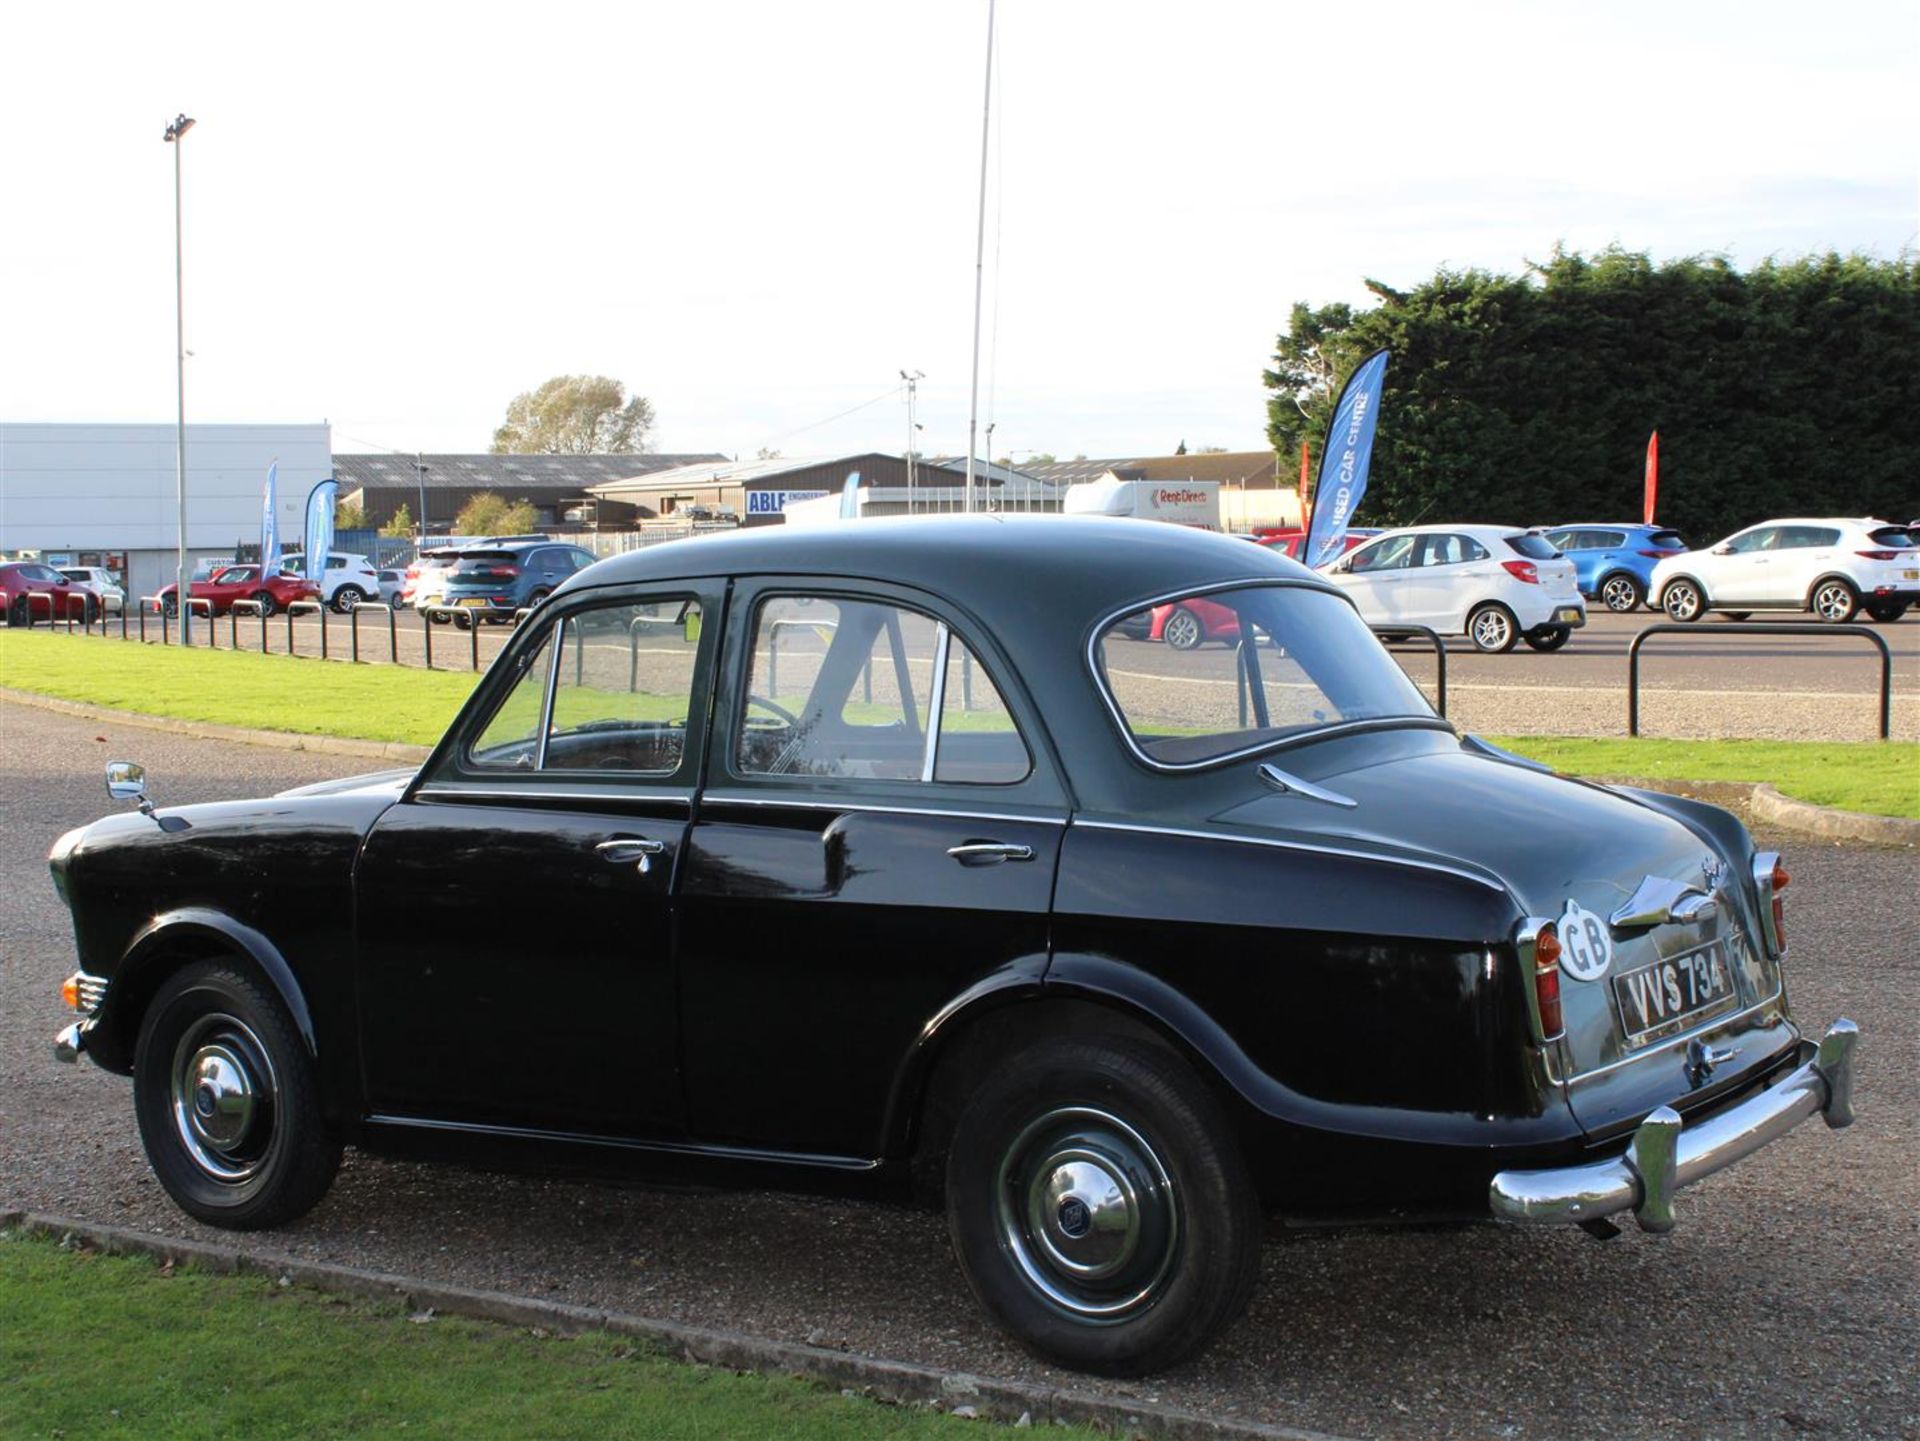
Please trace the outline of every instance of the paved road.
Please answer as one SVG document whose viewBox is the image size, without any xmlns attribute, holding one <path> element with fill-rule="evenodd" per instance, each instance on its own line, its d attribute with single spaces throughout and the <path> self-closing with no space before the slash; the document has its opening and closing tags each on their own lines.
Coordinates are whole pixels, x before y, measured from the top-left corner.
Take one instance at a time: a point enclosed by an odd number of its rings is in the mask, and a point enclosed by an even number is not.
<svg viewBox="0 0 1920 1441">
<path fill-rule="evenodd" d="M 1303 1234 L 1268 1246 L 1261 1289 L 1247 1317 L 1201 1360 L 1149 1383 L 1097 1383 L 1047 1370 L 1007 1343 L 978 1313 L 957 1271 L 937 1215 L 885 1204 L 607 1186 L 557 1177 L 506 1177 L 350 1156 L 329 1199 L 296 1226 L 239 1241 L 263 1250 L 601 1306 L 989 1374 L 1106 1390 L 1232 1416 L 1366 1437 L 1913 1436 L 1920 1433 L 1920 1388 L 1916 1388 L 1920 1111 L 1920 958 L 1909 913 L 1920 875 L 1913 855 L 1786 842 L 1795 879 L 1793 998 L 1809 1024 L 1846 1012 L 1864 1027 L 1856 1128 L 1835 1136 L 1816 1124 L 1686 1195 L 1677 1233 L 1597 1243 L 1576 1232 L 1528 1233 L 1491 1227 Z M 167 1204 L 141 1158 L 125 1080 L 51 1060 L 47 1042 L 63 1018 L 54 990 L 72 963 L 71 937 L 41 860 L 55 834 L 103 811 L 99 766 L 111 754 L 142 758 L 163 800 L 247 795 L 356 768 L 339 759 L 190 740 L 0 704 L 0 801 L 10 838 L 0 864 L 0 1202 L 175 1235 L 213 1237 Z"/>
</svg>

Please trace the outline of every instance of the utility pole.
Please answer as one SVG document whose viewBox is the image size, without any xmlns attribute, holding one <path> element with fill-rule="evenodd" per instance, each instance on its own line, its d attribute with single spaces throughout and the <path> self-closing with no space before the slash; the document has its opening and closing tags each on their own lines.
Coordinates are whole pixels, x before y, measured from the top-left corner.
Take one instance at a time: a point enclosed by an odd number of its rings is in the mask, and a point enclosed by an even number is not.
<svg viewBox="0 0 1920 1441">
<path fill-rule="evenodd" d="M 965 477 L 965 512 L 974 511 L 974 478 L 977 444 L 978 382 L 984 250 L 984 227 L 987 186 L 991 107 L 991 91 L 995 0 L 989 0 L 989 21 L 987 35 L 985 95 L 983 110 L 982 143 L 976 250 L 976 285 L 973 334 L 968 444 Z"/>
<path fill-rule="evenodd" d="M 196 122 L 182 113 L 165 130 L 164 141 L 174 146 L 175 162 L 177 392 L 178 408 L 177 431 L 177 477 L 178 539 L 176 561 L 176 607 L 179 616 L 182 644 L 190 644 L 190 614 L 187 560 L 187 521 L 184 400 L 184 320 L 181 141 Z"/>
<path fill-rule="evenodd" d="M 924 372 L 917 370 L 910 373 L 903 369 L 898 373 L 906 383 L 908 421 L 906 458 L 907 470 L 907 513 L 912 514 L 914 509 L 916 474 L 915 452 L 918 428 L 915 417 L 917 382 L 924 377 Z"/>
<path fill-rule="evenodd" d="M 416 452 L 416 465 L 418 484 L 418 497 L 420 509 L 418 521 L 419 527 L 419 540 L 417 551 L 422 552 L 426 549 L 428 535 L 427 524 L 425 476 L 427 471 L 421 452 Z"/>
</svg>

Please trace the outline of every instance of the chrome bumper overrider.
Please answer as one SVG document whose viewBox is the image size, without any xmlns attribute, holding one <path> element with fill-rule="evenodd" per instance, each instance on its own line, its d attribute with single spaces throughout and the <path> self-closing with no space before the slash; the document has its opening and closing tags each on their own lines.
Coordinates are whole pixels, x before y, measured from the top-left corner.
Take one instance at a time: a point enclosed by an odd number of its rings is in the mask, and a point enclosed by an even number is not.
<svg viewBox="0 0 1920 1441">
<path fill-rule="evenodd" d="M 1851 1059 L 1859 1028 L 1851 1020 L 1839 1019 L 1825 1032 L 1814 1057 L 1771 1088 L 1737 1105 L 1683 1128 L 1682 1118 L 1668 1106 L 1657 1109 L 1639 1126 L 1623 1156 L 1564 1168 L 1501 1172 L 1492 1179 L 1489 1192 L 1492 1214 L 1508 1221 L 1547 1224 L 1597 1222 L 1631 1207 L 1642 1230 L 1665 1233 L 1675 1225 L 1673 1202 L 1678 1190 L 1728 1166 L 1783 1135 L 1817 1111 L 1835 1129 L 1851 1124 Z"/>
<path fill-rule="evenodd" d="M 86 1022 L 76 1021 L 61 1029 L 56 1036 L 53 1049 L 56 1060 L 71 1064 L 76 1062 L 86 1048 Z"/>
</svg>

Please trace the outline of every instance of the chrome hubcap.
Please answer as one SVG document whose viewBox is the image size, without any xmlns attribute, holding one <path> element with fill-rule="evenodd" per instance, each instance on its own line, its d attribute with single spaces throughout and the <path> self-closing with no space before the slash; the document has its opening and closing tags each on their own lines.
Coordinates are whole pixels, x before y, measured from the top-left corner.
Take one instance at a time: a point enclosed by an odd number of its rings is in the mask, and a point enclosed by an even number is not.
<svg viewBox="0 0 1920 1441">
<path fill-rule="evenodd" d="M 233 1185 L 249 1180 L 262 1162 L 272 1138 L 271 1112 L 276 1083 L 263 1046 L 251 1030 L 234 1017 L 218 1014 L 203 1017 L 188 1028 L 176 1049 L 171 1075 L 171 1107 L 176 1133 L 190 1159 L 211 1178 Z"/>
<path fill-rule="evenodd" d="M 1004 1242 L 1023 1275 L 1047 1300 L 1078 1318 L 1098 1322 L 1118 1321 L 1149 1303 L 1172 1267 L 1179 1231 L 1179 1210 L 1172 1180 L 1155 1152 L 1137 1131 L 1113 1115 L 1093 1108 L 1073 1107 L 1051 1111 L 1026 1127 L 1004 1154 L 998 1188 L 999 1223 Z"/>
</svg>

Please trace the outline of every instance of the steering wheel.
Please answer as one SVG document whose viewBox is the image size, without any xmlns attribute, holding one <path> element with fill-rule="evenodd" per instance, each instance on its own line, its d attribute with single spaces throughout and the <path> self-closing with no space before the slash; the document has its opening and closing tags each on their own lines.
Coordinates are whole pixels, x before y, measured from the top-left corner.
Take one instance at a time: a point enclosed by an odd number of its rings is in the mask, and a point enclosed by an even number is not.
<svg viewBox="0 0 1920 1441">
<path fill-rule="evenodd" d="M 768 698 L 757 694 L 751 694 L 747 697 L 746 708 L 758 706 L 773 713 L 785 728 L 792 729 L 800 725 L 799 717 L 779 704 Z M 768 729 L 774 728 L 762 721 L 761 726 Z M 752 725 L 753 721 L 749 717 L 745 724 Z"/>
</svg>

